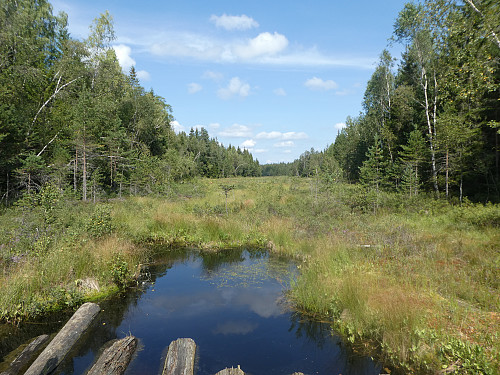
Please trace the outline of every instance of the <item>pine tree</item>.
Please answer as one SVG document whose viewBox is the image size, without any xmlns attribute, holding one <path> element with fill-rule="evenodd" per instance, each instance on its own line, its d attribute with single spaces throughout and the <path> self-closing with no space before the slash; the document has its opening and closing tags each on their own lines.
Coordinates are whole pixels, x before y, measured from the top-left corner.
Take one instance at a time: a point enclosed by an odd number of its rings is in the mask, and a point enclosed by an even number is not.
<svg viewBox="0 0 500 375">
<path fill-rule="evenodd" d="M 407 145 L 401 145 L 402 150 L 400 154 L 400 160 L 403 165 L 402 185 L 403 191 L 408 191 L 410 198 L 418 194 L 421 183 L 421 177 L 420 168 L 425 159 L 426 153 L 426 147 L 424 138 L 421 131 L 416 128 L 410 133 Z"/>
<path fill-rule="evenodd" d="M 375 212 L 378 209 L 381 191 L 387 184 L 387 177 L 386 173 L 387 163 L 384 156 L 381 142 L 377 133 L 375 136 L 375 144 L 369 148 L 366 155 L 367 159 L 365 160 L 360 168 L 360 177 L 361 183 L 369 189 L 369 196 L 373 202 Z"/>
</svg>

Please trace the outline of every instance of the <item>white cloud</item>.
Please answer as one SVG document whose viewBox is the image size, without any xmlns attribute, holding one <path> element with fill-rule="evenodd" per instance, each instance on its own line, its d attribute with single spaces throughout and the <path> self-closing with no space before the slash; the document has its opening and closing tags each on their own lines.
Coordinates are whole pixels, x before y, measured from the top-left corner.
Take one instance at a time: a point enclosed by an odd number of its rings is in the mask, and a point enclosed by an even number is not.
<svg viewBox="0 0 500 375">
<path fill-rule="evenodd" d="M 218 133 L 221 136 L 239 138 L 247 138 L 252 136 L 252 132 L 250 128 L 248 126 L 237 124 L 233 124 L 233 125 L 225 129 Z"/>
<path fill-rule="evenodd" d="M 142 46 L 156 56 L 178 58 L 183 58 L 220 63 L 232 63 L 243 62 L 251 64 L 286 66 L 334 67 L 348 67 L 372 70 L 379 58 L 376 57 L 338 56 L 324 54 L 315 47 L 309 48 L 303 48 L 294 44 L 294 48 L 290 50 L 288 39 L 283 35 L 276 32 L 272 33 L 266 32 L 260 34 L 255 38 L 244 41 L 240 39 L 216 38 L 209 35 L 183 31 L 160 32 L 152 36 L 150 30 L 146 35 L 137 37 L 135 41 L 130 40 L 129 42 Z"/>
<path fill-rule="evenodd" d="M 229 99 L 234 96 L 247 97 L 250 93 L 250 85 L 242 81 L 237 77 L 233 77 L 226 88 L 222 88 L 218 90 L 218 96 L 223 99 Z"/>
<path fill-rule="evenodd" d="M 284 50 L 288 45 L 288 39 L 283 35 L 276 33 L 272 34 L 268 32 L 265 32 L 250 40 L 245 44 L 234 47 L 234 53 L 239 59 L 248 60 L 261 56 L 268 55 L 275 55 Z"/>
<path fill-rule="evenodd" d="M 219 41 L 203 35 L 186 32 L 173 32 L 168 34 L 162 33 L 154 38 L 158 40 L 149 46 L 151 53 L 158 56 L 168 56 L 192 58 L 200 60 L 219 60 L 224 50 L 224 44 Z"/>
<path fill-rule="evenodd" d="M 203 74 L 202 78 L 207 79 L 214 80 L 212 81 L 218 82 L 222 80 L 224 76 L 223 75 L 223 74 L 219 72 L 207 71 Z"/>
<path fill-rule="evenodd" d="M 283 153 L 285 154 L 289 154 L 293 152 L 290 150 L 284 150 Z"/>
<path fill-rule="evenodd" d="M 256 144 L 256 142 L 252 139 L 247 139 L 249 140 L 245 140 L 241 145 L 242 148 L 248 148 L 246 149 L 254 147 Z"/>
<path fill-rule="evenodd" d="M 264 153 L 268 151 L 267 149 L 256 149 L 252 152 L 257 153 Z"/>
<path fill-rule="evenodd" d="M 180 124 L 177 120 L 173 120 L 175 121 L 170 122 L 170 124 L 173 129 L 176 133 L 181 133 L 179 132 L 185 131 L 185 127 Z"/>
<path fill-rule="evenodd" d="M 207 126 L 211 129 L 219 129 L 221 125 L 219 124 L 221 123 L 212 123 Z"/>
<path fill-rule="evenodd" d="M 280 96 L 285 96 L 287 95 L 285 90 L 282 88 L 278 88 L 273 91 L 275 95 Z"/>
<path fill-rule="evenodd" d="M 266 139 L 287 140 L 292 140 L 307 139 L 308 137 L 307 133 L 301 132 L 287 132 L 283 133 L 276 131 L 273 131 L 269 132 L 261 132 L 256 135 L 256 139 Z"/>
<path fill-rule="evenodd" d="M 143 81 L 149 81 L 151 78 L 150 73 L 144 70 L 141 70 L 136 72 L 138 78 Z"/>
<path fill-rule="evenodd" d="M 119 63 L 125 73 L 127 73 L 130 71 L 131 67 L 136 65 L 136 61 L 131 57 L 131 49 L 128 45 L 121 44 L 113 46 L 114 50 Z M 149 81 L 151 77 L 147 71 L 141 70 L 136 72 L 136 74 L 139 79 L 143 81 Z"/>
<path fill-rule="evenodd" d="M 277 131 L 273 131 L 271 132 L 261 132 L 257 134 L 256 138 L 259 139 L 279 139 L 282 137 L 282 133 Z"/>
<path fill-rule="evenodd" d="M 136 65 L 136 61 L 131 57 L 131 49 L 129 46 L 122 44 L 113 46 L 115 53 L 120 65 L 124 71 L 128 72 L 129 71 L 131 67 Z"/>
<path fill-rule="evenodd" d="M 232 16 L 224 14 L 221 16 L 211 15 L 210 20 L 219 28 L 223 28 L 227 30 L 245 30 L 258 27 L 259 25 L 254 19 L 245 15 L 237 16 Z"/>
<path fill-rule="evenodd" d="M 338 84 L 335 82 L 331 80 L 326 80 L 326 81 L 322 79 L 317 77 L 314 77 L 308 80 L 303 84 L 307 87 L 312 90 L 322 91 L 326 91 L 338 88 Z"/>
<path fill-rule="evenodd" d="M 340 130 L 346 127 L 346 123 L 340 122 L 341 123 L 336 123 L 334 127 L 336 130 Z"/>
<path fill-rule="evenodd" d="M 287 147 L 292 147 L 294 146 L 294 142 L 292 141 L 284 141 L 282 142 L 281 142 L 274 144 L 274 147 L 280 147 L 278 148 Z"/>
<path fill-rule="evenodd" d="M 202 86 L 199 84 L 195 83 L 192 83 L 188 84 L 188 91 L 191 95 L 192 94 L 196 93 L 202 90 Z"/>
<path fill-rule="evenodd" d="M 302 139 L 307 139 L 308 137 L 306 133 L 302 132 L 285 132 L 287 133 L 283 133 L 282 139 L 286 139 L 284 140 L 291 139 L 297 140 Z"/>
</svg>

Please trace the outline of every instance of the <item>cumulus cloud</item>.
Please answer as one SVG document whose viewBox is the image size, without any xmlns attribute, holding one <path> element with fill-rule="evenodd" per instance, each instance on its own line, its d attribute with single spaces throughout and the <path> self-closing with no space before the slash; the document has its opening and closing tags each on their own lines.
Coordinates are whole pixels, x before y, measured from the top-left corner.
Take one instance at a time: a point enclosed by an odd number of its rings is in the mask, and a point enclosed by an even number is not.
<svg viewBox="0 0 500 375">
<path fill-rule="evenodd" d="M 250 40 L 245 44 L 236 46 L 234 49 L 234 53 L 239 59 L 246 60 L 254 59 L 254 58 L 266 55 L 275 55 L 284 50 L 288 45 L 288 39 L 283 35 L 276 32 L 273 33 L 265 32 Z"/>
<path fill-rule="evenodd" d="M 224 14 L 221 16 L 212 15 L 209 20 L 214 23 L 218 28 L 222 28 L 228 30 L 246 30 L 260 26 L 254 19 L 245 15 L 237 16 L 232 16 Z"/>
<path fill-rule="evenodd" d="M 273 91 L 275 95 L 280 96 L 285 96 L 287 95 L 285 90 L 282 88 L 278 88 Z"/>
<path fill-rule="evenodd" d="M 150 73 L 144 70 L 139 70 L 141 71 L 136 71 L 137 76 L 140 80 L 145 81 L 149 81 L 151 78 Z"/>
<path fill-rule="evenodd" d="M 256 135 L 256 139 L 264 139 L 285 140 L 294 140 L 307 139 L 308 137 L 307 133 L 301 132 L 286 132 L 284 133 L 276 131 L 273 131 L 269 132 L 261 132 Z"/>
<path fill-rule="evenodd" d="M 248 148 L 246 149 L 254 147 L 256 144 L 256 142 L 252 139 L 247 139 L 249 140 L 245 140 L 241 145 L 242 148 Z"/>
<path fill-rule="evenodd" d="M 120 65 L 124 71 L 129 71 L 131 67 L 136 65 L 136 61 L 131 57 L 131 49 L 129 46 L 122 44 L 113 46 L 115 53 Z"/>
<path fill-rule="evenodd" d="M 237 77 L 233 77 L 230 81 L 227 87 L 218 90 L 218 96 L 223 99 L 229 99 L 234 96 L 247 97 L 250 93 L 250 85 L 242 81 Z"/>
<path fill-rule="evenodd" d="M 292 147 L 294 146 L 294 142 L 292 141 L 284 141 L 282 142 L 276 143 L 275 142 L 274 147 L 280 147 L 278 148 L 287 147 Z"/>
<path fill-rule="evenodd" d="M 322 79 L 317 77 L 314 77 L 308 80 L 303 84 L 307 87 L 312 90 L 322 91 L 326 91 L 331 90 L 338 88 L 338 84 L 332 80 L 326 80 L 326 81 Z"/>
<path fill-rule="evenodd" d="M 233 125 L 225 129 L 218 133 L 220 137 L 221 136 L 239 138 L 248 138 L 252 136 L 252 132 L 250 128 L 247 126 L 239 124 L 233 124 Z"/>
<path fill-rule="evenodd" d="M 132 49 L 128 46 L 123 44 L 119 44 L 119 45 L 112 46 L 114 50 L 119 63 L 125 73 L 128 73 L 132 67 L 136 65 L 136 62 L 131 56 Z M 141 80 L 146 81 L 150 80 L 150 75 L 147 71 L 142 70 L 136 71 L 137 77 Z"/>
<path fill-rule="evenodd" d="M 188 91 L 191 95 L 192 94 L 196 93 L 202 90 L 202 86 L 199 84 L 195 83 L 192 83 L 188 84 Z"/>
<path fill-rule="evenodd" d="M 170 124 L 173 129 L 176 133 L 181 133 L 179 132 L 185 131 L 185 127 L 180 124 L 177 120 L 173 120 L 175 121 L 171 121 Z"/>
<path fill-rule="evenodd" d="M 339 66 L 363 69 L 373 69 L 378 57 L 363 57 L 327 55 L 313 47 L 309 48 L 303 48 L 299 47 L 289 48 L 289 42 L 286 36 L 278 33 L 262 32 L 254 38 L 245 40 L 234 38 L 223 38 L 181 30 L 182 31 L 171 31 L 159 33 L 153 36 L 149 35 L 134 43 L 142 45 L 154 55 L 162 57 L 183 58 L 214 62 L 235 63 L 242 62 L 254 64 L 285 66 L 309 66 L 313 67 L 324 66 L 335 67 Z"/>
<path fill-rule="evenodd" d="M 336 123 L 334 127 L 337 130 L 341 130 L 346 127 L 346 123 L 340 122 L 341 123 Z"/>
</svg>

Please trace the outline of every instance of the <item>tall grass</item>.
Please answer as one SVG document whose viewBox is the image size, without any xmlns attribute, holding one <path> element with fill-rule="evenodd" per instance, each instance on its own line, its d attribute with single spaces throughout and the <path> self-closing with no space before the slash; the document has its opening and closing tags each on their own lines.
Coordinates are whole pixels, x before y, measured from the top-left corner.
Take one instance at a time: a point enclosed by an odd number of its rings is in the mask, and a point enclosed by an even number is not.
<svg viewBox="0 0 500 375">
<path fill-rule="evenodd" d="M 186 246 L 215 251 L 230 247 L 264 247 L 299 259 L 300 274 L 288 294 L 296 308 L 332 323 L 339 332 L 359 350 L 375 353 L 402 373 L 431 373 L 445 368 L 463 373 L 494 373 L 499 366 L 500 286 L 500 208 L 496 205 L 471 205 L 455 206 L 423 196 L 410 200 L 396 194 L 384 194 L 375 213 L 369 196 L 358 186 L 337 184 L 316 189 L 315 181 L 292 178 L 234 178 L 221 180 L 198 180 L 182 185 L 168 197 L 132 197 L 97 206 L 79 204 L 72 210 L 77 215 L 71 218 L 67 210 L 61 209 L 58 218 L 65 223 L 57 236 L 48 230 L 48 244 L 39 252 L 33 244 L 15 244 L 11 236 L 20 233 L 17 224 L 4 225 L 0 235 L 2 268 L 0 304 L 4 318 L 28 316 L 34 310 L 76 303 L 117 289 L 133 277 L 141 263 L 154 259 L 156 252 Z M 2 213 L 14 223 L 20 218 L 19 210 Z M 229 192 L 227 199 L 220 185 L 234 185 L 235 189 Z M 81 288 L 88 279 L 94 280 L 94 288 Z M 17 254 L 22 261 L 12 261 Z M 162 244 L 152 248 L 146 244 Z"/>
</svg>

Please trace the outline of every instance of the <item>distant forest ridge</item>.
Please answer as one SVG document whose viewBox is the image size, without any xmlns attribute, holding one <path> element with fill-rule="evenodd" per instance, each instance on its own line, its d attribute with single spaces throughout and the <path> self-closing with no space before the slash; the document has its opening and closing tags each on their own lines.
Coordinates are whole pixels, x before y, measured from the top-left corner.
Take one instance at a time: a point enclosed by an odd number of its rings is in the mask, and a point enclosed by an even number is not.
<svg viewBox="0 0 500 375">
<path fill-rule="evenodd" d="M 395 21 L 391 43 L 401 44 L 405 49 L 398 61 L 386 50 L 382 51 L 379 62 L 367 85 L 362 105 L 364 109 L 359 116 L 347 119 L 345 128 L 340 131 L 333 144 L 323 151 L 307 150 L 295 162 L 264 165 L 262 171 L 263 175 L 321 176 L 326 182 L 340 181 L 359 182 L 374 190 L 396 190 L 415 197 L 421 191 L 433 192 L 437 196 L 456 197 L 461 201 L 465 196 L 482 201 L 498 201 L 500 197 L 500 97 L 499 93 L 500 35 L 500 2 L 494 0 L 464 1 L 430 0 L 406 4 Z"/>
<path fill-rule="evenodd" d="M 123 74 L 111 44 L 115 38 L 111 14 L 106 12 L 93 20 L 87 40 L 75 40 L 69 36 L 65 13 L 55 16 L 49 1 L 3 0 L 0 10 L 0 199 L 8 203 L 26 192 L 36 191 L 48 182 L 85 200 L 107 195 L 163 193 L 172 182 L 199 176 L 217 178 L 233 176 L 287 175 L 316 177 L 328 185 L 337 182 L 361 183 L 373 191 L 396 191 L 413 196 L 426 192 L 461 200 L 465 197 L 483 201 L 498 201 L 500 196 L 500 97 L 499 93 L 500 35 L 500 2 L 493 0 L 474 1 L 430 0 L 406 4 L 397 17 L 391 41 L 405 47 L 398 61 L 386 50 L 381 52 L 379 63 L 367 85 L 362 105 L 364 111 L 357 117 L 350 117 L 331 145 L 322 151 L 308 150 L 292 163 L 260 165 L 248 150 L 232 146 L 224 147 L 204 129 L 176 134 L 171 127 L 172 109 L 163 98 L 141 86 L 133 67 L 128 74 Z"/>
</svg>

